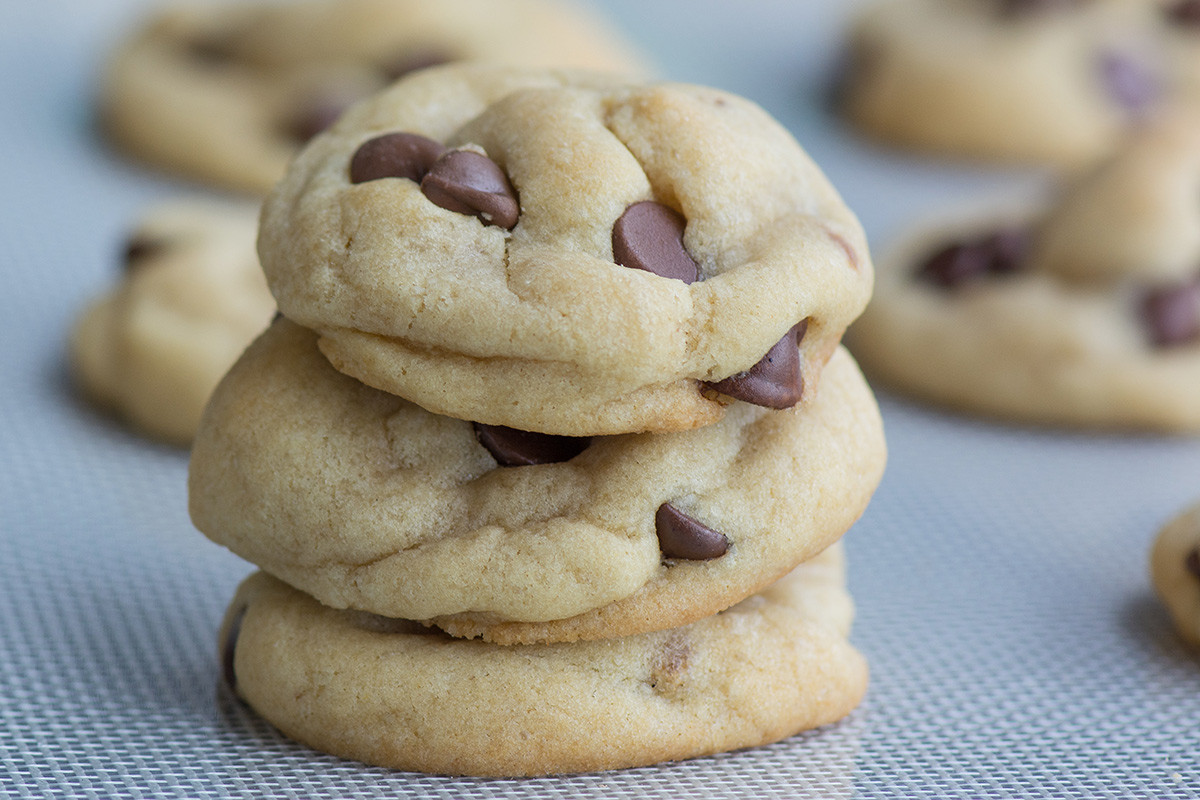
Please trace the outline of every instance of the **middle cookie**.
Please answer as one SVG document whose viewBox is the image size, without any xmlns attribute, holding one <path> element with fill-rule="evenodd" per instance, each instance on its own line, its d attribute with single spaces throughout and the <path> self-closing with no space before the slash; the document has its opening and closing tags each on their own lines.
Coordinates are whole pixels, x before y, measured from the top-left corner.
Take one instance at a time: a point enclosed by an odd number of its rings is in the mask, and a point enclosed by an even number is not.
<svg viewBox="0 0 1200 800">
<path fill-rule="evenodd" d="M 458 65 L 421 71 L 354 109 L 304 150 L 265 204 L 258 249 L 272 290 L 287 318 L 321 333 L 320 348 L 338 370 L 442 415 L 567 436 L 687 429 L 715 421 L 731 397 L 776 408 L 793 406 L 802 392 L 814 390 L 822 367 L 870 296 L 872 270 L 862 229 L 827 180 L 787 131 L 754 103 L 717 90 L 677 84 L 637 84 L 596 74 Z"/>
<path fill-rule="evenodd" d="M 532 436 L 435 415 L 395 396 L 368 387 L 334 370 L 319 353 L 313 333 L 281 318 L 246 353 L 214 393 L 194 445 L 189 481 L 191 517 L 207 536 L 329 606 L 436 623 L 452 632 L 500 641 L 562 641 L 623 635 L 685 624 L 731 606 L 835 542 L 863 511 L 882 474 L 885 448 L 877 406 L 852 359 L 840 348 L 831 358 L 819 388 L 790 410 L 777 411 L 737 402 L 717 424 L 685 432 L 594 437 L 591 441 Z"/>
</svg>

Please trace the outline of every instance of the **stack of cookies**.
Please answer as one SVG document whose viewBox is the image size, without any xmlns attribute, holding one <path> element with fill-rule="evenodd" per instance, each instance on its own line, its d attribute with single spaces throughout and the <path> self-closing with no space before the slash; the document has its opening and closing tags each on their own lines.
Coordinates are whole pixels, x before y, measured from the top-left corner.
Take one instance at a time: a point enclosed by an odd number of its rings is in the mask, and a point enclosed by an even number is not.
<svg viewBox="0 0 1200 800">
<path fill-rule="evenodd" d="M 244 700 L 287 735 L 329 753 L 391 767 L 449 774 L 526 775 L 620 768 L 762 744 L 838 719 L 858 704 L 866 686 L 866 664 L 846 640 L 852 616 L 838 540 L 862 513 L 882 474 L 885 447 L 875 399 L 839 339 L 871 293 L 872 271 L 861 227 L 789 133 L 751 102 L 713 89 L 671 84 L 632 84 L 612 76 L 467 64 L 425 69 L 357 106 L 301 153 L 266 202 L 259 232 L 259 255 L 281 313 L 223 380 L 208 406 L 194 445 L 189 484 L 192 519 L 205 534 L 262 568 L 238 589 L 221 632 L 226 678 Z"/>
</svg>

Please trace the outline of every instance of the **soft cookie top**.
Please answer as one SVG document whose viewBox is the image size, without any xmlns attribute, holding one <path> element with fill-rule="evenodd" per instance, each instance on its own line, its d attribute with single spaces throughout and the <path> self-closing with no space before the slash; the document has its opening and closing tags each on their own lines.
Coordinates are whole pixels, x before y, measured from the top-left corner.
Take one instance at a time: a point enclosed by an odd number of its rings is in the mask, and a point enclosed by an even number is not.
<svg viewBox="0 0 1200 800">
<path fill-rule="evenodd" d="M 568 0 L 308 0 L 276 2 L 175 3 L 155 13 L 115 52 L 104 79 L 100 105 L 106 134 L 133 156 L 186 175 L 231 188 L 264 193 L 283 175 L 288 160 L 306 140 L 332 122 L 347 106 L 413 70 L 451 61 L 478 59 L 535 66 L 570 66 L 626 72 L 645 69 L 632 49 L 596 15 Z"/>
<path fill-rule="evenodd" d="M 339 371 L 440 414 L 532 431 L 578 435 L 681 429 L 714 422 L 732 398 L 785 408 L 816 387 L 819 371 L 870 294 L 873 273 L 861 227 L 817 167 L 783 128 L 753 103 L 717 90 L 679 84 L 638 84 L 598 74 L 457 65 L 422 71 L 356 108 L 306 148 L 265 203 L 258 247 L 269 282 L 285 316 L 320 333 L 320 348 Z"/>
</svg>

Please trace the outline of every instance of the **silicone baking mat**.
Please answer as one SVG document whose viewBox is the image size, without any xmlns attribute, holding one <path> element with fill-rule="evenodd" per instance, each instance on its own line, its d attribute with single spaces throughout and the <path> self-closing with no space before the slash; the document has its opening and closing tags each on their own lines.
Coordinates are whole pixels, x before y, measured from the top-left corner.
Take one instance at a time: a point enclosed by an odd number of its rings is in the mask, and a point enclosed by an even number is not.
<svg viewBox="0 0 1200 800">
<path fill-rule="evenodd" d="M 0 9 L 0 410 L 0 797 L 572 798 L 1031 797 L 1112 798 L 1200 796 L 1200 661 L 1177 642 L 1149 587 L 1145 555 L 1157 526 L 1200 496 L 1200 440 L 1030 430 L 954 416 L 882 396 L 892 459 L 885 480 L 866 516 L 846 538 L 859 614 L 853 638 L 872 663 L 872 686 L 862 707 L 840 723 L 772 746 L 684 763 L 589 776 L 499 781 L 436 778 L 364 767 L 295 746 L 217 690 L 216 627 L 234 587 L 252 568 L 201 537 L 185 515 L 186 453 L 138 439 L 76 399 L 64 366 L 64 338 L 81 305 L 114 282 L 123 233 L 140 208 L 194 190 L 110 155 L 94 134 L 91 105 L 102 56 L 145 4 L 114 0 L 2 0 Z M 822 109 L 823 86 L 836 67 L 842 26 L 856 4 L 839 0 L 615 0 L 600 6 L 652 53 L 667 77 L 720 86 L 754 98 L 793 130 L 859 213 L 876 248 L 912 217 L 1039 182 L 1041 177 L 945 165 L 876 148 L 845 131 Z"/>
</svg>

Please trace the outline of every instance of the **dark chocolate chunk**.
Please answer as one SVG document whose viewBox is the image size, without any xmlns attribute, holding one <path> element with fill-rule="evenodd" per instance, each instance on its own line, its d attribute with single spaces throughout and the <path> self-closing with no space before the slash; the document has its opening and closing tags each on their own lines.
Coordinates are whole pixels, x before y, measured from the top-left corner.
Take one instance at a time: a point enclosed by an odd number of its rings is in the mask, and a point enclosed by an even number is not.
<svg viewBox="0 0 1200 800">
<path fill-rule="evenodd" d="M 123 265 L 127 271 L 135 269 L 150 259 L 160 255 L 168 249 L 169 245 L 165 239 L 142 235 L 134 235 L 126 243 L 123 255 Z"/>
<path fill-rule="evenodd" d="M 724 535 L 707 527 L 668 503 L 664 503 L 658 509 L 655 516 L 655 524 L 662 554 L 667 558 L 691 560 L 710 560 L 724 555 L 728 551 L 729 541 Z"/>
<path fill-rule="evenodd" d="M 389 82 L 397 80 L 413 72 L 430 67 L 448 63 L 456 60 L 454 57 L 444 52 L 430 49 L 405 53 L 382 65 L 378 70 Z"/>
<path fill-rule="evenodd" d="M 474 423 L 475 435 L 479 442 L 496 460 L 501 466 L 522 466 L 563 462 L 568 461 L 583 451 L 590 443 L 590 437 L 571 437 L 524 431 L 512 428 Z"/>
<path fill-rule="evenodd" d="M 1164 9 L 1164 13 L 1169 21 L 1184 26 L 1200 28 L 1200 0 L 1179 0 Z"/>
<path fill-rule="evenodd" d="M 785 409 L 796 405 L 802 397 L 804 385 L 803 370 L 798 347 L 807 329 L 807 319 L 795 326 L 769 350 L 763 358 L 749 369 L 708 385 L 722 393 L 742 401 L 774 409 Z"/>
<path fill-rule="evenodd" d="M 485 223 L 507 229 L 514 228 L 519 218 L 519 204 L 516 192 L 502 169 L 488 157 L 470 150 L 452 150 L 445 153 L 435 161 L 421 181 L 421 189 L 429 200 L 440 207 L 454 212 L 477 216 Z"/>
<path fill-rule="evenodd" d="M 629 206 L 613 226 L 612 243 L 615 263 L 626 267 L 644 270 L 663 277 L 677 279 L 689 284 L 696 281 L 699 276 L 698 266 L 684 247 L 683 238 L 686 222 L 682 215 L 665 205 L 652 201 L 642 201 Z"/>
<path fill-rule="evenodd" d="M 1144 59 L 1130 53 L 1111 50 L 1100 54 L 1097 66 L 1102 83 L 1108 95 L 1122 108 L 1132 114 L 1144 112 L 1157 100 L 1161 92 L 1161 83 L 1156 72 Z"/>
<path fill-rule="evenodd" d="M 1143 299 L 1141 309 L 1143 323 L 1151 340 L 1156 347 L 1165 348 L 1188 344 L 1200 339 L 1200 282 L 1193 282 L 1151 291 Z"/>
<path fill-rule="evenodd" d="M 1028 249 L 1028 235 L 1024 230 L 1014 228 L 1000 230 L 980 238 L 950 243 L 933 253 L 917 270 L 916 278 L 946 288 L 953 288 L 990 275 L 1000 275 L 1018 271 Z"/>
<path fill-rule="evenodd" d="M 419 183 L 433 164 L 447 150 L 442 144 L 426 137 L 411 133 L 395 132 L 376 137 L 365 142 L 356 151 L 350 163 L 350 181 L 356 184 L 386 178 L 407 178 Z"/>
<path fill-rule="evenodd" d="M 1200 546 L 1191 549 L 1185 557 L 1184 565 L 1187 571 L 1194 576 L 1200 579 Z"/>
<path fill-rule="evenodd" d="M 221 663 L 223 679 L 230 689 L 237 690 L 237 681 L 235 669 L 235 655 L 236 647 L 240 634 L 243 621 L 248 607 L 243 605 L 233 615 L 221 648 Z"/>
</svg>

